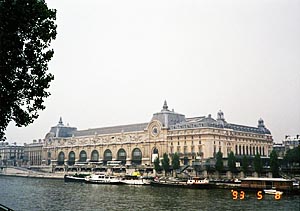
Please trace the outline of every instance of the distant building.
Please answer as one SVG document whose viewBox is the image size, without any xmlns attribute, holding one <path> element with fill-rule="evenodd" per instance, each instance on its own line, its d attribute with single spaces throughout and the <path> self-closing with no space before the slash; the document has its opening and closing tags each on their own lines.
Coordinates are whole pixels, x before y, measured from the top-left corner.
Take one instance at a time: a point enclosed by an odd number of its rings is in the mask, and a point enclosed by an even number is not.
<svg viewBox="0 0 300 211">
<path fill-rule="evenodd" d="M 278 157 L 279 157 L 283 158 L 289 149 L 293 149 L 299 146 L 300 146 L 300 135 L 291 136 L 287 135 L 284 140 L 280 143 L 275 143 L 273 144 L 273 148 L 277 153 Z"/>
<path fill-rule="evenodd" d="M 274 143 L 273 146 L 273 150 L 275 150 L 277 154 L 278 158 L 283 158 L 285 154 L 286 150 L 285 149 L 285 145 L 284 147 L 283 143 Z"/>
<path fill-rule="evenodd" d="M 37 140 L 33 140 L 33 143 L 28 144 L 24 144 L 24 160 L 23 164 L 27 166 L 37 166 L 42 164 L 42 156 L 43 140 L 39 139 L 37 142 Z"/>
<path fill-rule="evenodd" d="M 293 149 L 299 146 L 300 146 L 300 135 L 291 136 L 287 135 L 283 141 L 283 145 L 285 146 L 286 150 L 291 149 Z"/>
<path fill-rule="evenodd" d="M 15 143 L 10 145 L 9 143 L 5 142 L 1 142 L 0 145 L 0 161 L 3 166 L 21 166 L 23 161 L 24 153 L 24 146 L 19 146 Z"/>
<path fill-rule="evenodd" d="M 153 162 L 156 157 L 162 158 L 162 154 L 166 153 L 170 156 L 176 152 L 178 153 L 182 164 L 190 164 L 194 161 L 199 161 L 203 162 L 215 157 L 217 152 L 221 151 L 225 159 L 232 150 L 237 157 L 248 156 L 253 156 L 258 153 L 263 157 L 269 157 L 270 152 L 272 151 L 273 141 L 270 131 L 266 128 L 262 119 L 258 119 L 258 127 L 246 126 L 237 124 L 229 123 L 225 120 L 223 111 L 218 111 L 216 120 L 210 115 L 190 118 L 186 118 L 185 115 L 174 112 L 174 110 L 169 110 L 165 101 L 161 111 L 153 114 L 152 119 L 148 122 L 136 124 L 124 125 L 83 130 L 78 130 L 73 127 L 64 126 L 61 118 L 58 125 L 51 128 L 50 132 L 46 135 L 43 150 L 43 160 L 51 162 L 52 166 L 95 165 L 106 165 L 108 161 L 120 161 L 124 165 L 137 165 L 152 166 Z"/>
</svg>

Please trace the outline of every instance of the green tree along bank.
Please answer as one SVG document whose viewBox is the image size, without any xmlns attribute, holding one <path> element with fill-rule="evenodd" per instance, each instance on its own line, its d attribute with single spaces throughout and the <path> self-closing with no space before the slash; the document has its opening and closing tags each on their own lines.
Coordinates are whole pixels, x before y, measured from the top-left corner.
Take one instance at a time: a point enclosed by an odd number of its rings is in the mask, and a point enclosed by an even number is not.
<svg viewBox="0 0 300 211">
<path fill-rule="evenodd" d="M 254 167 L 255 173 L 256 171 L 259 175 L 262 171 L 263 167 L 261 158 L 259 154 L 256 154 L 254 158 Z"/>
<path fill-rule="evenodd" d="M 163 159 L 161 161 L 163 170 L 165 171 L 165 176 L 170 170 L 170 161 L 168 156 L 165 152 L 163 155 Z"/>
<path fill-rule="evenodd" d="M 159 172 L 161 169 L 159 158 L 160 157 L 156 157 L 154 161 L 154 168 L 156 172 Z"/>
<path fill-rule="evenodd" d="M 50 94 L 47 90 L 51 81 L 55 78 L 52 74 L 48 72 L 48 63 L 53 56 L 54 52 L 50 47 L 50 42 L 56 38 L 56 10 L 48 9 L 47 5 L 44 0 L 0 0 L 0 68 L 1 72 L 0 77 L 0 140 L 5 138 L 5 131 L 10 121 L 14 121 L 17 127 L 26 126 L 31 123 L 39 116 L 37 111 L 45 109 L 43 102 Z"/>
<path fill-rule="evenodd" d="M 236 166 L 236 158 L 233 152 L 231 151 L 228 156 L 228 165 L 229 171 L 233 172 L 234 173 L 237 171 Z"/>
<path fill-rule="evenodd" d="M 284 157 L 284 161 L 290 166 L 296 165 L 294 166 L 300 166 L 300 146 L 298 146 L 293 149 L 289 149 Z"/>
<path fill-rule="evenodd" d="M 176 173 L 176 170 L 180 168 L 180 158 L 177 152 L 175 152 L 172 156 L 172 160 L 171 165 L 172 163 L 173 173 L 175 171 Z M 176 175 L 177 177 L 177 172 Z"/>
<path fill-rule="evenodd" d="M 223 155 L 219 150 L 218 153 L 216 155 L 216 162 L 215 166 L 216 170 L 220 173 L 223 169 L 224 168 L 223 159 Z"/>
<path fill-rule="evenodd" d="M 273 177 L 279 177 L 279 163 L 277 154 L 275 150 L 272 150 L 271 154 L 270 155 L 270 167 L 272 174 Z"/>
<path fill-rule="evenodd" d="M 248 169 L 249 163 L 248 158 L 244 155 L 242 159 L 242 170 L 246 175 L 248 173 Z"/>
</svg>

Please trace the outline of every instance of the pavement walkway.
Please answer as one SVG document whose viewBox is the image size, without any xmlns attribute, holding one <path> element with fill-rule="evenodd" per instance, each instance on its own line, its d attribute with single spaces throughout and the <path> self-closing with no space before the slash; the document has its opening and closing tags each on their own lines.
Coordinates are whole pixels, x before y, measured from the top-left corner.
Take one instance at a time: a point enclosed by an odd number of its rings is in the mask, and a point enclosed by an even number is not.
<svg viewBox="0 0 300 211">
<path fill-rule="evenodd" d="M 7 167 L 7 168 L 0 169 L 0 177 L 1 175 L 10 176 L 29 177 L 34 178 L 40 178 L 57 179 L 62 179 L 64 178 L 64 174 L 54 173 L 48 173 L 40 172 L 24 169 L 19 169 L 11 167 Z"/>
</svg>

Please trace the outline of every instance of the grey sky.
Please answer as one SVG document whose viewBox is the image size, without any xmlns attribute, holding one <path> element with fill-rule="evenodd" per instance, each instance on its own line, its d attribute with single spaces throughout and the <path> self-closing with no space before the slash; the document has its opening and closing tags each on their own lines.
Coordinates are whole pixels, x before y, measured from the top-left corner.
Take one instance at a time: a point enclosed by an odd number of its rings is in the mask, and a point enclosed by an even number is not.
<svg viewBox="0 0 300 211">
<path fill-rule="evenodd" d="M 57 17 L 58 33 L 57 38 L 53 43 L 55 54 L 48 69 L 56 76 L 50 88 L 51 96 L 45 101 L 46 109 L 40 113 L 39 119 L 26 128 L 18 128 L 10 123 L 6 135 L 9 142 L 28 143 L 35 139 L 43 138 L 52 126 L 56 125 L 61 115 L 64 123 L 82 129 L 150 121 L 153 113 L 160 111 L 165 98 L 170 108 L 189 117 L 212 114 L 214 118 L 219 109 L 223 111 L 228 122 L 253 126 L 257 126 L 257 122 L 260 117 L 264 119 L 266 127 L 270 129 L 276 142 L 281 141 L 286 134 L 295 135 L 300 133 L 300 1 L 296 0 L 202 1 L 139 1 L 101 1 L 97 0 L 75 1 L 48 0 L 48 7 L 57 9 Z"/>
</svg>

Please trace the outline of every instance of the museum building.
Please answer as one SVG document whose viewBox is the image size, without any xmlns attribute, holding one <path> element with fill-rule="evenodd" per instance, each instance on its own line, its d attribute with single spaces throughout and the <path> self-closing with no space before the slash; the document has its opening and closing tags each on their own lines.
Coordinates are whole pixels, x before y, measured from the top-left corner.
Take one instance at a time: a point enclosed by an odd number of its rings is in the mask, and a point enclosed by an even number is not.
<svg viewBox="0 0 300 211">
<path fill-rule="evenodd" d="M 225 120 L 223 111 L 219 111 L 215 120 L 212 115 L 188 118 L 183 115 L 168 109 L 167 101 L 165 101 L 162 109 L 159 113 L 154 113 L 150 122 L 136 124 L 124 125 L 83 130 L 78 130 L 74 127 L 64 126 L 61 117 L 58 125 L 54 126 L 46 136 L 43 148 L 43 162 L 56 168 L 64 166 L 74 166 L 78 165 L 93 166 L 105 166 L 113 163 L 117 163 L 126 166 L 152 166 L 156 157 L 162 158 L 163 153 L 167 153 L 171 157 L 172 154 L 178 152 L 182 165 L 191 165 L 193 161 L 197 161 L 204 162 L 215 157 L 216 153 L 221 150 L 225 159 L 232 150 L 237 157 L 245 155 L 248 156 L 253 156 L 258 153 L 263 157 L 268 157 L 272 149 L 273 141 L 270 131 L 266 128 L 262 119 L 258 119 L 258 127 L 247 126 L 229 123 Z"/>
</svg>

